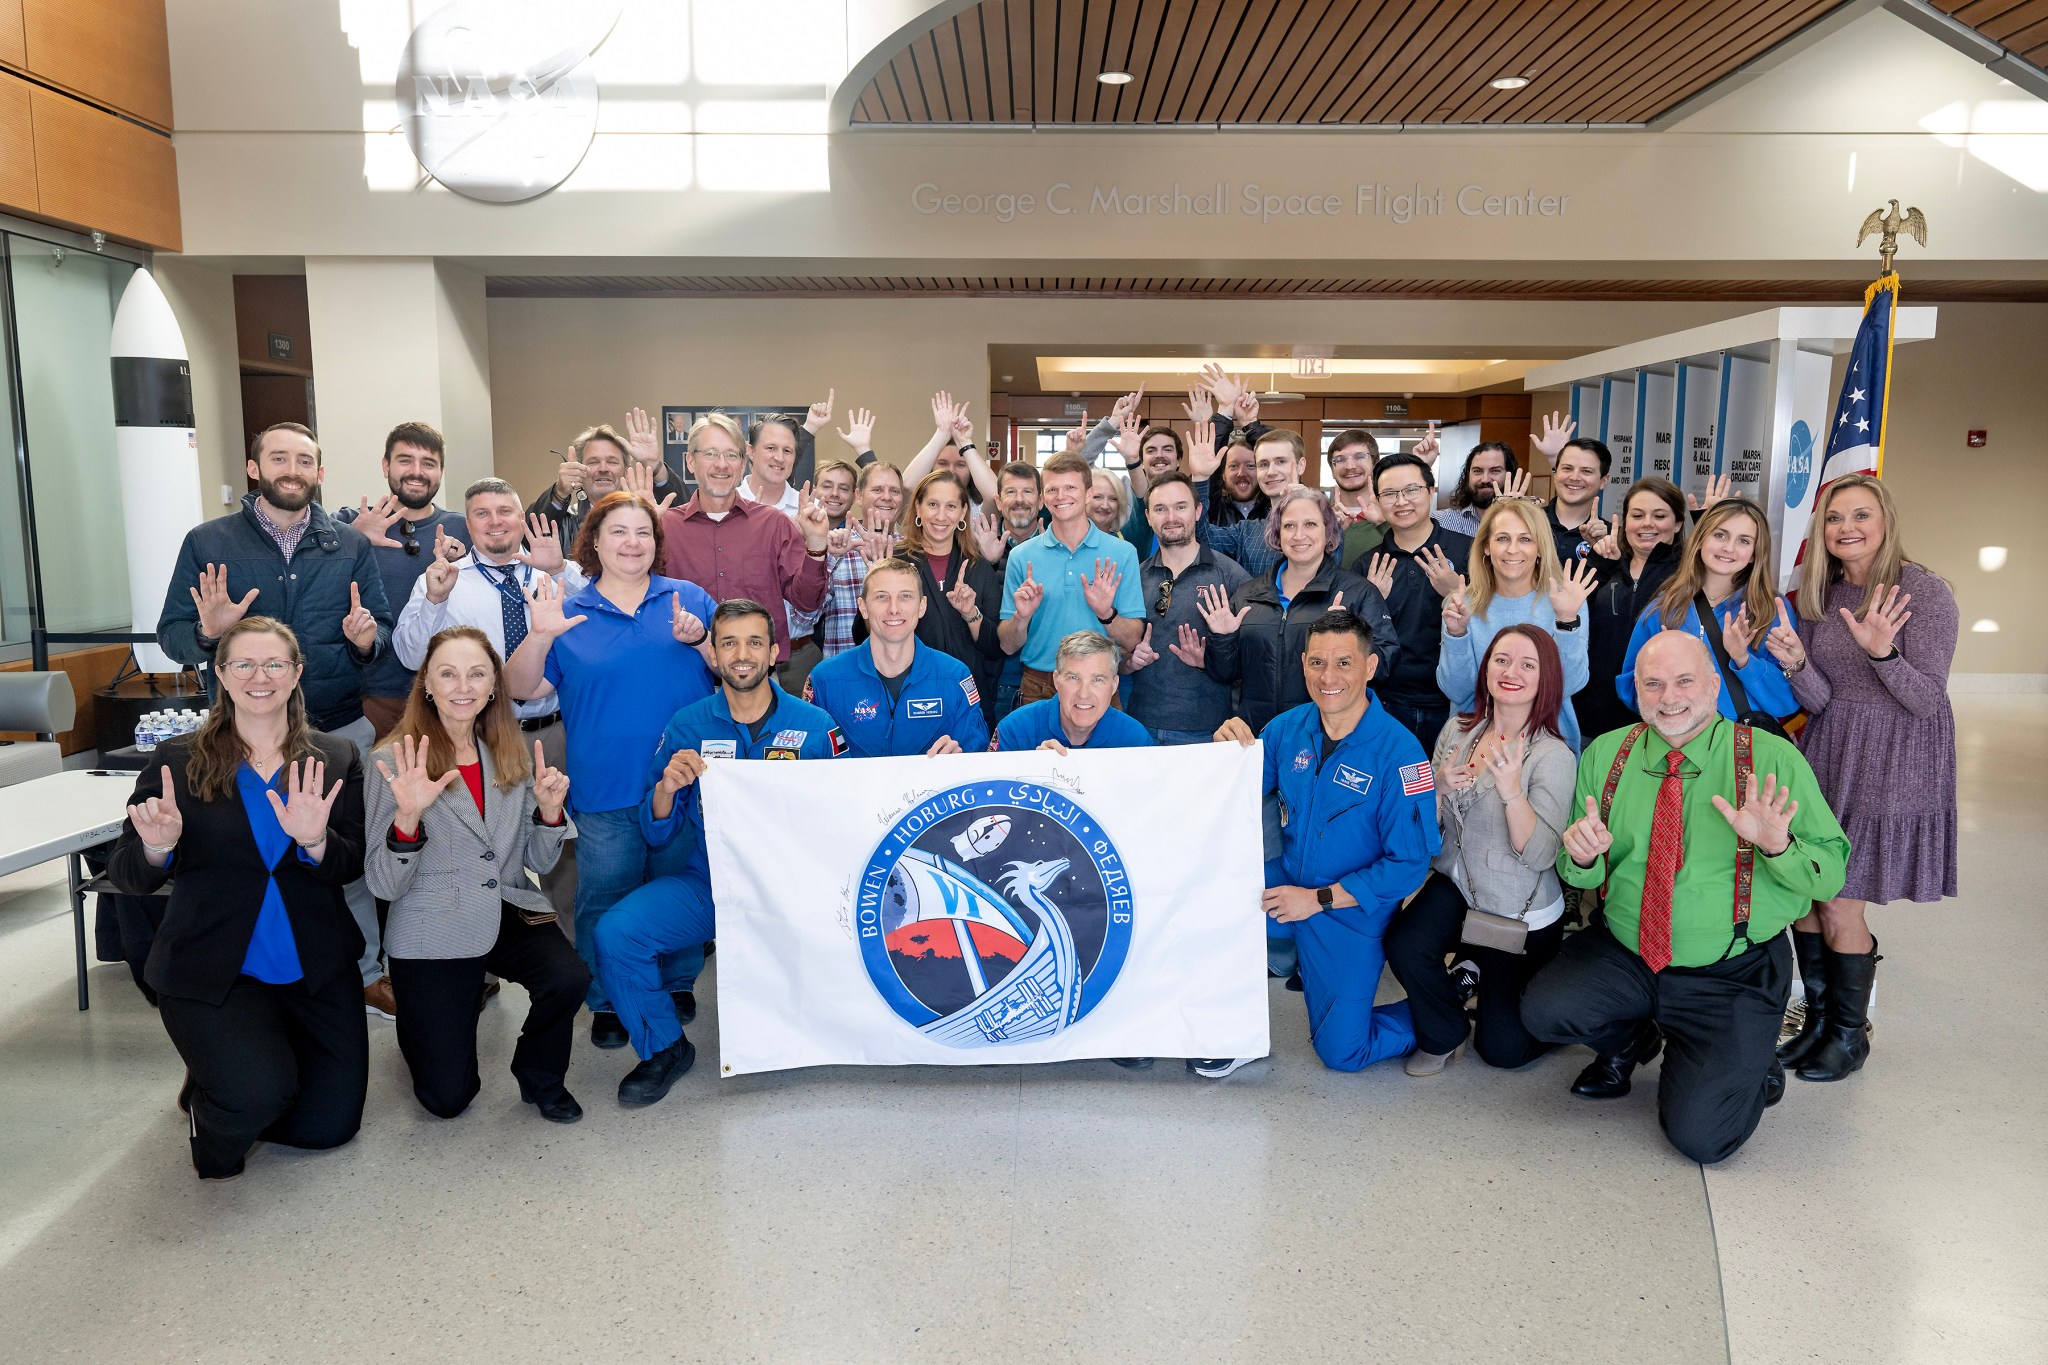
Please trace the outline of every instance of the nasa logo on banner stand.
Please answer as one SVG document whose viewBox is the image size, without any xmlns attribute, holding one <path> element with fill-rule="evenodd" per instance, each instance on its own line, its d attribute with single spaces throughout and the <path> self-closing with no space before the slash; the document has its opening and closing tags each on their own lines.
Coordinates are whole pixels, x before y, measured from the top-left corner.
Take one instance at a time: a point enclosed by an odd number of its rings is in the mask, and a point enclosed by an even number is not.
<svg viewBox="0 0 2048 1365">
<path fill-rule="evenodd" d="M 1087 1015 L 1113 987 L 1129 950 L 1134 909 L 1123 861 L 1097 820 L 1064 792 L 1029 781 L 998 780 L 949 788 L 919 802 L 886 832 L 860 876 L 861 902 L 880 909 L 862 917 L 858 935 L 867 975 L 898 1017 L 940 1043 L 963 1049 L 1049 1039 Z"/>
<path fill-rule="evenodd" d="M 478 201 L 511 203 L 533 198 L 556 187 L 576 169 L 591 145 L 597 122 L 598 88 L 595 76 L 581 65 L 605 40 L 620 15 L 620 4 L 583 5 L 544 0 L 457 0 L 434 11 L 415 28 L 399 61 L 395 90 L 402 130 L 424 170 L 449 189 Z"/>
<path fill-rule="evenodd" d="M 1814 459 L 1814 442 L 1812 433 L 1804 419 L 1793 422 L 1789 435 L 1789 446 L 1785 477 L 1785 505 L 1796 510 L 1803 505 L 1813 471 Z"/>
</svg>

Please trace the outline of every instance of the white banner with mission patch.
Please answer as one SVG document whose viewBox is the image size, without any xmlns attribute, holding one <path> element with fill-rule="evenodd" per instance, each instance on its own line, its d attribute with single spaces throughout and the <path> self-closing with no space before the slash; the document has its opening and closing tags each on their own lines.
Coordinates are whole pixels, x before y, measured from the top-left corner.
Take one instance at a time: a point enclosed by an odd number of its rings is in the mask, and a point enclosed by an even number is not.
<svg viewBox="0 0 2048 1365">
<path fill-rule="evenodd" d="M 1269 1052 L 1260 806 L 1261 750 L 1230 743 L 1058 755 L 1049 751 L 788 763 L 713 761 L 701 779 L 717 917 L 717 1006 L 723 1075 L 827 1064 L 995 1064 L 1129 1056 L 1245 1057 Z"/>
</svg>

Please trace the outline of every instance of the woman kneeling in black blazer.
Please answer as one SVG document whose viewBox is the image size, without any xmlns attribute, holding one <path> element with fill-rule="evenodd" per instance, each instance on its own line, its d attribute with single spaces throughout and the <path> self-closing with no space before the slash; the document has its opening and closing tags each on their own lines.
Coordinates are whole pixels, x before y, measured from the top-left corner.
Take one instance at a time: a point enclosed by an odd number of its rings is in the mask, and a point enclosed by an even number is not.
<svg viewBox="0 0 2048 1365">
<path fill-rule="evenodd" d="M 347 1143 L 360 1127 L 367 1080 L 367 1032 L 357 960 L 365 946 L 341 890 L 363 872 L 363 793 L 361 769 L 351 742 L 309 730 L 300 683 L 305 661 L 291 629 L 268 617 L 246 617 L 225 631 L 215 650 L 220 694 L 200 731 L 160 746 L 161 766 L 141 773 L 108 873 L 124 894 L 152 895 L 173 872 L 177 878 L 143 975 L 160 997 L 160 1018 L 190 1073 L 180 1103 L 189 1113 L 192 1162 L 201 1179 L 233 1179 L 259 1139 L 319 1150 Z"/>
<path fill-rule="evenodd" d="M 397 1036 L 421 1104 L 438 1117 L 455 1118 L 480 1091 L 475 1026 L 487 970 L 527 988 L 531 1004 L 510 1066 L 523 1098 L 551 1122 L 574 1123 L 583 1111 L 564 1086 L 575 1016 L 589 985 L 589 971 L 559 928 L 548 900 L 526 879 L 525 870 L 548 873 L 574 830 L 564 814 L 569 778 L 546 765 L 537 741 L 528 760 L 498 655 L 480 629 L 456 625 L 432 638 L 401 719 L 376 756 L 379 780 L 368 783 L 370 846 L 365 874 L 374 893 L 391 902 L 384 938 L 398 1010 Z"/>
</svg>

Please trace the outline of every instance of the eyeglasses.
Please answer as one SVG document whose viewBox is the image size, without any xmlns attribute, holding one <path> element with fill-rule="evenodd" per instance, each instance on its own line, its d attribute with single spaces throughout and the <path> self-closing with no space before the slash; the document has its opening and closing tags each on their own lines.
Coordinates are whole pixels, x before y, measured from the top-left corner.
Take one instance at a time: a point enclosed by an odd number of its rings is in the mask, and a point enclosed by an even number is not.
<svg viewBox="0 0 2048 1365">
<path fill-rule="evenodd" d="M 1428 492 L 1427 484 L 1414 484 L 1391 490 L 1381 489 L 1377 495 L 1382 502 L 1407 502 Z"/>
<path fill-rule="evenodd" d="M 220 665 L 220 669 L 243 681 L 249 680 L 260 669 L 266 680 L 275 681 L 281 679 L 294 671 L 297 665 L 288 660 L 269 660 L 259 664 L 255 661 L 237 658 Z"/>
<path fill-rule="evenodd" d="M 1162 618 L 1167 615 L 1170 610 L 1173 598 L 1174 586 L 1174 580 L 1169 579 L 1163 582 L 1154 605 L 1154 613 Z"/>
</svg>

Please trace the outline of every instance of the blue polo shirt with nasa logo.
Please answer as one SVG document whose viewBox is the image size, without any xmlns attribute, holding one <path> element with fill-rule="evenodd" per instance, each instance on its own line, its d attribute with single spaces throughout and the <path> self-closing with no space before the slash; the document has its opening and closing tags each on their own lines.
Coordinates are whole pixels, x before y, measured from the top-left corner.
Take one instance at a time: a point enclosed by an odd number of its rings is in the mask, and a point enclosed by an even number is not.
<svg viewBox="0 0 2048 1365">
<path fill-rule="evenodd" d="M 815 665 L 806 683 L 804 699 L 825 710 L 842 732 L 853 757 L 923 755 L 942 737 L 951 736 L 964 752 L 986 750 L 990 737 L 976 684 L 968 665 L 941 651 L 916 641 L 910 669 L 898 680 L 884 680 L 874 664 L 871 640 Z"/>
<path fill-rule="evenodd" d="M 704 699 L 676 712 L 668 723 L 649 767 L 639 808 L 642 832 L 651 847 L 665 846 L 688 822 L 697 843 L 698 866 L 704 866 L 704 828 L 697 783 L 681 790 L 668 818 L 657 820 L 652 813 L 652 794 L 671 757 L 684 748 L 696 749 L 705 759 L 830 759 L 846 752 L 845 740 L 826 712 L 787 693 L 771 679 L 764 684 L 773 690 L 771 706 L 759 722 L 750 723 L 734 720 L 722 686 Z"/>
</svg>

